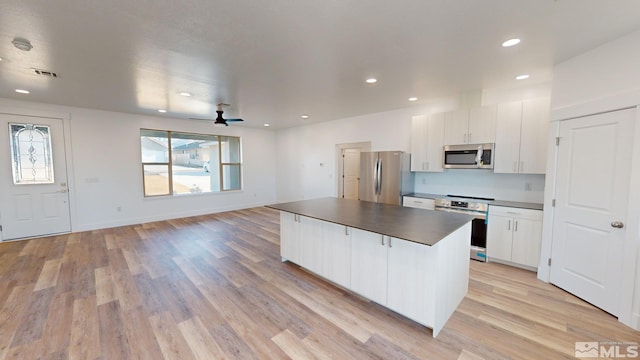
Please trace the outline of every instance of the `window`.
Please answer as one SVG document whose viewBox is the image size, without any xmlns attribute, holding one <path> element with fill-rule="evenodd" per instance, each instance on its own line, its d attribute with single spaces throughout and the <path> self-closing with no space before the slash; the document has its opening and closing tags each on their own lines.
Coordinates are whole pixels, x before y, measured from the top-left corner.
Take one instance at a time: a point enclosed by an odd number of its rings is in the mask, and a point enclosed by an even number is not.
<svg viewBox="0 0 640 360">
<path fill-rule="evenodd" d="M 144 192 L 145 196 L 154 196 L 217 192 L 241 189 L 241 147 L 240 138 L 236 137 L 142 129 L 140 134 Z"/>
<path fill-rule="evenodd" d="M 17 185 L 28 184 L 50 184 L 54 183 L 54 179 L 52 154 L 50 132 L 50 128 L 46 125 L 24 124 L 10 123 L 9 126 L 11 155 L 12 163 L 13 183 Z"/>
</svg>

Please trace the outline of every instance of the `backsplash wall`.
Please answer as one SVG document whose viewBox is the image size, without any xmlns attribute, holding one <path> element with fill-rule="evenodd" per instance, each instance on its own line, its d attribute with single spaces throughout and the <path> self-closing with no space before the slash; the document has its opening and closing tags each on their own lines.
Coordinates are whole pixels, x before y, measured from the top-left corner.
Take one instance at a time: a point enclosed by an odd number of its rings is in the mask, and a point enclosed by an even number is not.
<svg viewBox="0 0 640 360">
<path fill-rule="evenodd" d="M 415 173 L 415 192 L 420 193 L 440 194 L 445 195 L 450 194 L 494 198 L 500 200 L 543 203 L 545 175 L 497 174 L 489 170 L 469 169 L 449 169 L 439 173 L 427 173 L 421 172 Z"/>
</svg>

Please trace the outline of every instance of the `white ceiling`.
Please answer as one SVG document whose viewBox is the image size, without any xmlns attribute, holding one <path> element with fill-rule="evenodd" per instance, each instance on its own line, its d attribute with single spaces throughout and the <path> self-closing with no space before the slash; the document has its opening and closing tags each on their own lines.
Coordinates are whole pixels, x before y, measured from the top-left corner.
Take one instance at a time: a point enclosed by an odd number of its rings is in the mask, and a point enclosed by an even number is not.
<svg viewBox="0 0 640 360">
<path fill-rule="evenodd" d="M 234 126 L 261 126 L 264 122 L 280 128 L 377 112 L 410 106 L 408 97 L 415 96 L 421 101 L 487 88 L 501 88 L 550 82 L 553 65 L 640 27 L 640 0 L 368 0 L 271 0 L 267 1 L 229 0 L 63 0 L 47 1 L 25 0 L 2 0 L 0 25 L 0 97 L 107 110 L 181 118 L 215 116 L 215 103 L 223 101 L 232 104 L 225 111 L 225 117 L 242 117 L 246 122 Z M 10 42 L 16 37 L 28 38 L 34 46 L 30 52 L 19 51 Z M 38 68 L 58 72 L 57 80 L 33 75 L 29 68 Z M 501 42 L 512 37 L 522 38 L 522 44 L 512 48 L 501 48 Z M 532 75 L 528 80 L 517 82 L 513 77 L 525 73 Z M 366 84 L 365 79 L 373 76 L 379 80 L 374 86 Z M 30 95 L 15 94 L 15 88 L 29 89 Z M 178 94 L 184 91 L 193 93 L 189 99 Z M 157 109 L 168 109 L 167 114 L 158 114 Z M 302 121 L 300 114 L 308 114 L 310 118 Z"/>
</svg>

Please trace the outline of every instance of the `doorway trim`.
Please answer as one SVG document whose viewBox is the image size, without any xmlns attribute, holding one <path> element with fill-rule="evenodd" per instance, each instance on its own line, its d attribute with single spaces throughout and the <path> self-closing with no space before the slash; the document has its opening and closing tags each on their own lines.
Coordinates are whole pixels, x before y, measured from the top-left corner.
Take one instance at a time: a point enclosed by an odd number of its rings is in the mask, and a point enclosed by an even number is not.
<svg viewBox="0 0 640 360">
<path fill-rule="evenodd" d="M 629 194 L 627 229 L 624 245 L 623 270 L 621 282 L 621 299 L 618 320 L 624 324 L 640 331 L 640 163 L 640 90 L 627 93 L 551 110 L 551 125 L 549 133 L 549 145 L 547 155 L 547 169 L 545 185 L 543 228 L 541 250 L 541 259 L 538 270 L 538 279 L 546 282 L 550 282 L 550 267 L 546 259 L 552 258 L 552 244 L 555 216 L 552 202 L 555 197 L 557 156 L 555 142 L 559 129 L 559 121 L 573 119 L 608 112 L 631 108 L 636 108 L 633 147 Z"/>
<path fill-rule="evenodd" d="M 346 143 L 340 144 L 336 144 L 335 149 L 335 153 L 336 175 L 336 197 L 341 198 L 344 192 L 343 185 L 343 165 L 342 150 L 347 149 L 360 149 L 361 152 L 371 151 L 371 140 L 366 142 Z"/>
<path fill-rule="evenodd" d="M 64 145 L 65 153 L 64 155 L 66 163 L 66 174 L 69 202 L 70 224 L 71 233 L 73 232 L 77 217 L 77 210 L 75 192 L 74 166 L 73 162 L 70 123 L 71 117 L 71 113 L 59 111 L 44 110 L 42 109 L 16 106 L 12 105 L 5 105 L 0 102 L 0 114 L 57 119 L 62 120 Z M 2 241 L 2 233 L 0 233 L 0 241 Z"/>
</svg>

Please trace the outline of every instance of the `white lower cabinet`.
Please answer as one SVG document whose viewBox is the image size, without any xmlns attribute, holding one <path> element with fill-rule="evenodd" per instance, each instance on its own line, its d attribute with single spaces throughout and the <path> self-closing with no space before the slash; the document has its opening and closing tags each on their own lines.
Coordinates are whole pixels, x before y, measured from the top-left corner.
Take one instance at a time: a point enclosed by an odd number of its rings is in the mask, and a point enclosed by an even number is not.
<svg viewBox="0 0 640 360">
<path fill-rule="evenodd" d="M 434 306 L 434 294 L 429 291 L 429 285 L 434 283 L 434 271 L 428 267 L 432 266 L 433 260 L 429 247 L 416 243 L 394 238 L 388 238 L 389 244 L 387 258 L 388 263 L 387 296 L 387 307 L 401 314 L 424 324 L 432 323 L 432 317 L 430 311 Z"/>
<path fill-rule="evenodd" d="M 318 254 L 322 254 L 324 235 L 324 229 L 326 222 L 303 216 L 298 216 L 300 226 L 299 247 L 299 262 L 298 264 L 316 273 L 321 274 L 322 266 L 322 257 Z"/>
<path fill-rule="evenodd" d="M 420 209 L 434 210 L 435 206 L 435 200 L 433 199 L 429 199 L 407 196 L 403 196 L 403 206 L 405 207 L 422 208 Z"/>
<path fill-rule="evenodd" d="M 531 268 L 537 268 L 539 264 L 542 226 L 542 211 L 498 206 L 489 206 L 489 217 L 487 229 L 487 254 L 489 261 L 494 260 L 506 261 L 517 265 L 521 265 Z"/>
<path fill-rule="evenodd" d="M 280 214 L 280 242 L 281 256 L 284 260 L 288 260 L 295 263 L 299 263 L 300 259 L 299 254 L 299 232 L 298 215 L 292 213 L 281 211 Z"/>
<path fill-rule="evenodd" d="M 351 229 L 344 226 L 282 211 L 280 215 L 281 231 L 281 256 L 284 260 L 288 260 L 308 269 L 321 276 L 342 286 L 349 287 L 351 279 Z"/>
<path fill-rule="evenodd" d="M 387 289 L 387 236 L 358 229 L 352 229 L 351 240 L 352 245 L 351 256 L 351 289 L 357 293 L 382 305 L 386 305 Z"/>
<path fill-rule="evenodd" d="M 334 224 L 325 222 L 322 244 L 323 244 L 321 257 L 322 257 L 321 275 L 329 280 L 349 289 L 351 282 L 351 234 L 354 230 L 343 225 Z"/>
</svg>

